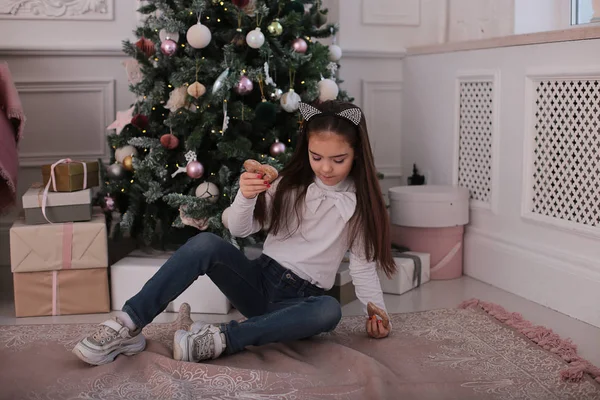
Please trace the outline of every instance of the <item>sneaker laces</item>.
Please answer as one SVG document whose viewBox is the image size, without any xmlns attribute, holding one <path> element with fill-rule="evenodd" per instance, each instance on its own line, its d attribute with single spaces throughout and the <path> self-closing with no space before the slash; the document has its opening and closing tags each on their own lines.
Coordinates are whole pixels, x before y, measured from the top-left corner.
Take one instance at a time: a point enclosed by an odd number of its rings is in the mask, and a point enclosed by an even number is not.
<svg viewBox="0 0 600 400">
<path fill-rule="evenodd" d="M 204 360 L 213 358 L 215 354 L 215 346 L 214 333 L 208 328 L 193 337 L 193 342 L 192 353 L 195 359 Z"/>
<path fill-rule="evenodd" d="M 113 329 L 109 327 L 104 325 L 100 325 L 96 331 L 92 334 L 92 338 L 98 342 L 102 343 L 106 341 L 110 341 L 114 339 L 118 336 L 118 332 Z M 115 319 L 115 321 L 119 322 L 119 321 Z"/>
</svg>

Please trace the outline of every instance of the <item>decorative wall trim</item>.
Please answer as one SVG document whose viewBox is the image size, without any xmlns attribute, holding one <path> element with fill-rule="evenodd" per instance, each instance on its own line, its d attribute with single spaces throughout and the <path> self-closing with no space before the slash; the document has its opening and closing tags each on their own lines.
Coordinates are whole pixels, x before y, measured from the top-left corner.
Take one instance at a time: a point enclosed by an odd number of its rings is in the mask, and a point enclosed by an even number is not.
<svg viewBox="0 0 600 400">
<path fill-rule="evenodd" d="M 600 237 L 600 212 L 597 207 L 600 196 L 598 189 L 600 182 L 600 165 L 594 157 L 600 149 L 598 130 L 586 124 L 594 124 L 600 114 L 597 98 L 600 94 L 600 65 L 586 68 L 576 68 L 532 69 L 527 72 L 525 86 L 525 118 L 523 154 L 523 179 L 521 217 L 526 221 L 553 227 L 580 235 L 596 238 Z M 552 115 L 535 115 L 540 113 L 536 102 L 545 100 L 537 92 L 543 85 L 550 85 L 558 87 L 550 87 L 551 93 L 548 98 L 549 103 L 547 108 Z M 562 129 L 562 123 L 579 128 L 576 134 L 571 134 L 569 130 Z M 542 131 L 550 131 L 556 133 L 544 139 Z M 565 147 L 556 152 L 552 146 Z M 573 111 L 562 109 L 574 106 Z M 535 160 L 543 154 L 545 158 Z M 552 182 L 547 182 L 547 178 L 552 178 Z M 567 116 L 568 120 L 563 120 Z"/>
<path fill-rule="evenodd" d="M 394 105 L 397 110 L 396 115 L 400 118 L 402 111 L 402 89 L 403 85 L 401 81 L 374 81 L 362 80 L 362 108 L 367 116 L 369 116 L 369 134 L 374 153 L 377 146 L 377 142 L 380 138 L 378 128 L 375 122 L 383 122 L 398 130 L 400 129 L 400 121 L 396 124 L 392 123 L 394 117 L 394 113 L 386 113 L 380 117 L 376 104 L 375 99 L 379 97 L 377 93 L 388 92 L 393 92 L 398 94 L 398 100 Z M 384 164 L 376 163 L 378 170 L 390 177 L 398 177 L 402 176 L 401 150 L 401 131 L 394 135 L 389 132 L 383 132 L 382 140 L 386 140 L 389 146 L 395 146 L 397 158 L 381 160 L 381 154 L 377 155 Z"/>
<path fill-rule="evenodd" d="M 454 151 L 453 162 L 453 183 L 457 185 L 461 183 L 460 166 L 461 122 L 461 88 L 464 83 L 479 83 L 491 85 L 492 94 L 491 97 L 492 104 L 491 129 L 491 147 L 489 155 L 490 159 L 484 162 L 490 169 L 490 194 L 486 198 L 487 202 L 476 198 L 470 199 L 470 204 L 472 208 L 491 210 L 495 214 L 497 214 L 499 193 L 499 168 L 500 158 L 499 145 L 500 97 L 500 72 L 493 70 L 483 70 L 481 71 L 459 71 L 456 78 L 455 85 Z"/>
<path fill-rule="evenodd" d="M 372 0 L 362 0 L 362 23 L 365 25 L 385 25 L 408 26 L 420 26 L 420 0 L 405 0 L 401 1 L 395 0 L 380 0 L 376 2 Z"/>
<path fill-rule="evenodd" d="M 95 20 L 108 21 L 114 19 L 114 0 L 73 0 L 63 1 L 41 0 L 0 0 L 0 19 L 14 20 L 18 19 L 41 20 L 85 20 L 90 21 Z"/>
<path fill-rule="evenodd" d="M 95 130 L 104 137 L 106 134 L 106 127 L 110 124 L 114 117 L 115 113 L 115 80 L 111 78 L 91 78 L 89 79 L 83 79 L 67 81 L 58 80 L 54 81 L 44 81 L 40 80 L 32 81 L 19 81 L 15 82 L 17 88 L 21 96 L 28 93 L 71 93 L 75 92 L 96 93 L 101 97 L 101 109 L 97 112 L 103 116 L 99 125 L 95 127 L 90 126 L 90 130 Z M 47 152 L 41 151 L 28 153 L 20 151 L 20 167 L 33 167 L 55 162 L 57 159 L 65 156 L 64 152 Z M 103 146 L 95 151 L 90 151 L 70 152 L 69 157 L 74 158 L 96 159 L 101 158 L 105 159 L 109 157 L 109 150 L 105 140 L 102 140 Z"/>
<path fill-rule="evenodd" d="M 600 328 L 600 311 L 597 306 L 597 295 L 600 291 L 600 266 L 597 260 L 559 250 L 555 247 L 547 247 L 468 226 L 465 237 L 465 274 L 471 277 L 593 325 Z M 539 280 L 543 276 L 543 283 Z M 532 282 L 539 283 L 532 286 Z"/>
</svg>

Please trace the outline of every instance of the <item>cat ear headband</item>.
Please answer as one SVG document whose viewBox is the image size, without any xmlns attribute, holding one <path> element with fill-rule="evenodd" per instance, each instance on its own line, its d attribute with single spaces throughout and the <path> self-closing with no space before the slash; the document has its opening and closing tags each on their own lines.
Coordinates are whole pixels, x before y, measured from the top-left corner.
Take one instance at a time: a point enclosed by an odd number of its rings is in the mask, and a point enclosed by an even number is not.
<svg viewBox="0 0 600 400">
<path fill-rule="evenodd" d="M 352 122 L 355 126 L 359 126 L 360 122 L 362 118 L 362 111 L 358 107 L 349 108 L 345 110 L 338 113 L 324 112 L 306 103 L 300 102 L 299 109 L 301 114 L 307 123 L 313 118 L 317 116 L 324 116 L 328 115 L 340 117 Z"/>
</svg>

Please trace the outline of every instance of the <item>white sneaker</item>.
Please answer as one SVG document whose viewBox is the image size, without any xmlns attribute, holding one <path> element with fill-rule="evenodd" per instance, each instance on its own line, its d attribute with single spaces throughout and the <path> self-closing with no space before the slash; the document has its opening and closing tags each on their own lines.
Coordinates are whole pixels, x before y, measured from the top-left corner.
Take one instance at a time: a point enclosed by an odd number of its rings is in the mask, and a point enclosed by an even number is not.
<svg viewBox="0 0 600 400">
<path fill-rule="evenodd" d="M 112 362 L 120 353 L 128 356 L 137 354 L 144 350 L 146 343 L 145 337 L 141 333 L 140 329 L 132 332 L 116 317 L 100 324 L 95 332 L 78 342 L 72 351 L 77 357 L 89 364 L 94 365 L 100 365 Z"/>
<path fill-rule="evenodd" d="M 173 353 L 173 358 L 178 361 L 185 361 L 198 362 L 219 357 L 224 351 L 226 347 L 225 338 L 218 327 L 210 324 L 200 323 L 196 322 L 190 327 L 190 331 L 180 330 L 176 331 L 174 336 Z"/>
</svg>

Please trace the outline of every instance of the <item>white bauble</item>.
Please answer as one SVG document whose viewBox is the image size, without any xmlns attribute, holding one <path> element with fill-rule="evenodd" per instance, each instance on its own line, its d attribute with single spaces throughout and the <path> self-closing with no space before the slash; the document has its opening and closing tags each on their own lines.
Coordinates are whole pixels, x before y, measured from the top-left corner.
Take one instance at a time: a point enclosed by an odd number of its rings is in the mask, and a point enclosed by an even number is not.
<svg viewBox="0 0 600 400">
<path fill-rule="evenodd" d="M 339 61 L 342 57 L 342 50 L 340 46 L 334 44 L 329 46 L 329 60 L 335 62 Z"/>
<path fill-rule="evenodd" d="M 210 182 L 202 182 L 197 188 L 195 192 L 196 197 L 209 200 L 209 202 L 214 203 L 218 200 L 220 192 L 217 186 Z"/>
<path fill-rule="evenodd" d="M 115 158 L 117 162 L 122 163 L 124 159 L 128 156 L 136 157 L 138 154 L 138 152 L 136 148 L 130 145 L 127 145 L 120 148 L 116 149 L 115 154 Z"/>
<path fill-rule="evenodd" d="M 280 103 L 284 110 L 291 113 L 297 111 L 299 107 L 301 100 L 300 96 L 291 88 L 289 91 L 281 96 Z"/>
<path fill-rule="evenodd" d="M 212 35 L 208 27 L 199 23 L 198 23 L 190 27 L 188 31 L 187 30 L 186 38 L 191 47 L 198 49 L 205 48 L 211 42 Z"/>
<path fill-rule="evenodd" d="M 222 222 L 226 229 L 229 229 L 228 224 L 228 217 L 230 212 L 230 208 L 232 207 L 229 207 L 225 209 L 222 214 Z"/>
<path fill-rule="evenodd" d="M 246 37 L 246 40 L 249 47 L 256 49 L 260 48 L 264 43 L 265 41 L 265 37 L 263 33 L 261 31 L 258 27 L 248 33 Z"/>
<path fill-rule="evenodd" d="M 335 81 L 331 79 L 322 79 L 318 84 L 320 93 L 319 96 L 319 100 L 323 102 L 330 100 L 335 100 L 339 93 L 339 88 Z"/>
<path fill-rule="evenodd" d="M 175 32 L 168 32 L 164 29 L 161 29 L 160 33 L 159 31 L 159 35 L 161 42 L 166 40 L 167 39 L 173 40 L 173 41 L 177 43 L 179 39 L 179 33 Z"/>
</svg>

